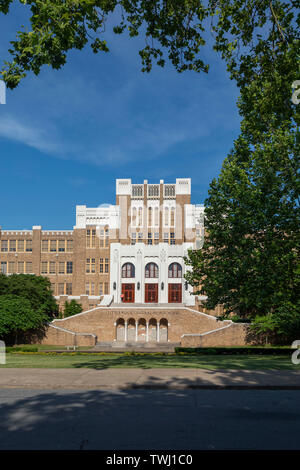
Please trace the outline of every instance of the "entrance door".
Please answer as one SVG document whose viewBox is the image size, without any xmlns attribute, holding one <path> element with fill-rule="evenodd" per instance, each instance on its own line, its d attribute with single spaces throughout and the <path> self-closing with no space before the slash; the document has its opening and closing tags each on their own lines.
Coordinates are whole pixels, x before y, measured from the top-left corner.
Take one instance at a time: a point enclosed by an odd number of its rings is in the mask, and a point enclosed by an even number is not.
<svg viewBox="0 0 300 470">
<path fill-rule="evenodd" d="M 181 303 L 182 301 L 182 284 L 169 284 L 168 298 L 168 302 L 171 303 Z"/>
<path fill-rule="evenodd" d="M 148 303 L 158 303 L 158 284 L 145 284 L 145 302 Z"/>
<path fill-rule="evenodd" d="M 135 284 L 122 284 L 122 288 L 123 300 L 124 303 L 134 303 L 135 299 Z"/>
</svg>

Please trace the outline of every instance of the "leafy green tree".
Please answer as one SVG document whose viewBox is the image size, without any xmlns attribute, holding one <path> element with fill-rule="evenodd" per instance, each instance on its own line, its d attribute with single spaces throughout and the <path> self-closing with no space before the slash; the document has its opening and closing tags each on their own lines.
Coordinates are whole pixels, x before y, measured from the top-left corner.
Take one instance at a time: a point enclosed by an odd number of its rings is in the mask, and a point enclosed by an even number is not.
<svg viewBox="0 0 300 470">
<path fill-rule="evenodd" d="M 113 30 L 115 34 L 123 34 L 126 30 L 131 38 L 142 34 L 145 39 L 145 47 L 139 51 L 142 63 L 142 70 L 150 72 L 154 60 L 161 67 L 165 66 L 166 55 L 177 71 L 193 70 L 197 72 L 208 72 L 208 65 L 200 56 L 201 47 L 205 46 L 207 33 L 214 32 L 214 48 L 228 61 L 232 74 L 236 75 L 235 67 L 239 62 L 249 66 L 251 61 L 255 63 L 255 55 L 245 54 L 245 48 L 256 48 L 256 52 L 275 54 L 273 45 L 279 35 L 282 41 L 288 41 L 296 36 L 298 23 L 297 12 L 299 1 L 263 0 L 150 0 L 18 0 L 30 13 L 30 27 L 17 32 L 17 38 L 11 42 L 11 62 L 6 62 L 2 73 L 8 87 L 15 88 L 28 71 L 38 74 L 42 66 L 46 64 L 58 70 L 66 63 L 69 51 L 73 49 L 82 49 L 89 44 L 95 53 L 109 51 L 105 38 L 105 29 L 108 21 L 114 21 Z M 0 0 L 0 10 L 7 15 L 13 0 Z"/>
<path fill-rule="evenodd" d="M 71 316 L 75 315 L 82 312 L 83 311 L 82 306 L 82 305 L 78 303 L 75 299 L 72 299 L 70 302 L 66 301 L 64 307 L 63 317 L 65 318 Z"/>
<path fill-rule="evenodd" d="M 30 330 L 35 330 L 43 327 L 48 320 L 48 316 L 43 312 L 33 309 L 29 300 L 15 295 L 7 294 L 9 295 L 0 295 L 0 337 L 6 339 L 10 342 L 10 339 L 13 335 L 16 344 L 17 342 L 18 335 Z"/>
<path fill-rule="evenodd" d="M 40 276 L 21 274 L 14 274 L 10 276 L 6 276 L 0 273 L 0 296 L 4 294 L 10 294 L 17 297 L 20 297 L 29 301 L 32 309 L 48 316 L 49 320 L 58 314 L 58 307 L 51 290 L 51 284 L 48 278 Z"/>
</svg>

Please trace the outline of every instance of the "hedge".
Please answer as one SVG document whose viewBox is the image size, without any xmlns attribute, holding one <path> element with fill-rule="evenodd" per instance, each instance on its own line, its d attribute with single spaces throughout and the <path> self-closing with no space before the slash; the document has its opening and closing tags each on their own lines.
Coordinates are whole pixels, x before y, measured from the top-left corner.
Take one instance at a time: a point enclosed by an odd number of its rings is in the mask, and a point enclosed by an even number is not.
<svg viewBox="0 0 300 470">
<path fill-rule="evenodd" d="M 205 347 L 201 348 L 193 348 L 175 347 L 175 353 L 178 354 L 203 355 L 266 355 L 291 355 L 291 347 L 228 347 L 221 347 L 209 348 Z"/>
</svg>

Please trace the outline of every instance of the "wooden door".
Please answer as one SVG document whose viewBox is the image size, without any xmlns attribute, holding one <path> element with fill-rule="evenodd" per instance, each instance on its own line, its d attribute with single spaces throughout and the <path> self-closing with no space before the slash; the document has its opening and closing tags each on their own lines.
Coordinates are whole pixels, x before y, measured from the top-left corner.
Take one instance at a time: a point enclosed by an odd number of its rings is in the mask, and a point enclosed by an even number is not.
<svg viewBox="0 0 300 470">
<path fill-rule="evenodd" d="M 145 302 L 148 303 L 158 303 L 158 284 L 145 284 Z"/>
<path fill-rule="evenodd" d="M 181 303 L 182 301 L 182 284 L 169 284 L 168 298 L 168 302 L 171 303 Z"/>
<path fill-rule="evenodd" d="M 122 284 L 122 288 L 123 300 L 124 303 L 134 303 L 135 299 L 135 284 Z"/>
</svg>

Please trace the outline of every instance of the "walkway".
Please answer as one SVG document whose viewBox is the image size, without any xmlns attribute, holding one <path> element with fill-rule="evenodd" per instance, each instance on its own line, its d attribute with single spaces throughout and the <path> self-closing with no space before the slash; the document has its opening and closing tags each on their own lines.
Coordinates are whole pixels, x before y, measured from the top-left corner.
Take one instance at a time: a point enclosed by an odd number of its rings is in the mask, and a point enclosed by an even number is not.
<svg viewBox="0 0 300 470">
<path fill-rule="evenodd" d="M 38 389 L 52 390 L 67 389 L 99 390 L 154 389 L 259 389 L 283 390 L 294 389 L 300 390 L 300 371 L 244 370 L 212 370 L 190 369 L 109 369 L 103 370 L 83 369 L 31 369 L 9 368 L 0 370 L 0 389 L 7 388 Z"/>
</svg>

